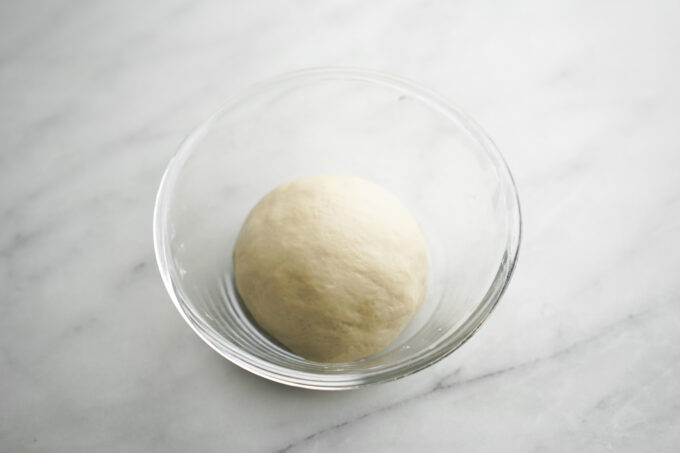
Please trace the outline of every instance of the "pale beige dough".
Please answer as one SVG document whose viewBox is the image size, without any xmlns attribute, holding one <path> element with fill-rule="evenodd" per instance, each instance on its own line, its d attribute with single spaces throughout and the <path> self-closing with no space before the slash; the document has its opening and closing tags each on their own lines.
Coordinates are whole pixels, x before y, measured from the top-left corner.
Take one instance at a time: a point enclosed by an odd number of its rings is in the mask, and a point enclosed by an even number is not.
<svg viewBox="0 0 680 453">
<path fill-rule="evenodd" d="M 324 175 L 308 177 L 282 184 L 264 197 L 250 212 L 236 241 L 233 257 L 237 290 L 258 325 L 292 351 L 307 359 L 322 362 L 342 362 L 356 360 L 380 351 L 396 338 L 421 304 L 426 294 L 428 269 L 426 246 L 417 223 L 404 205 L 391 193 L 377 184 L 356 177 L 343 175 Z"/>
</svg>

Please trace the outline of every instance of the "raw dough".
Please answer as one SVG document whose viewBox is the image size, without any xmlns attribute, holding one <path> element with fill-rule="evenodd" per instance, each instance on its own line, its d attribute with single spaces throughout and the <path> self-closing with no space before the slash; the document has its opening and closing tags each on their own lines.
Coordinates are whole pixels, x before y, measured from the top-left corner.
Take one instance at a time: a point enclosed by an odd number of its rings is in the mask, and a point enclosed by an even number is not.
<svg viewBox="0 0 680 453">
<path fill-rule="evenodd" d="M 426 247 L 418 226 L 408 210 L 394 195 L 377 184 L 355 177 L 343 175 L 324 175 L 303 178 L 283 184 L 268 194 L 252 209 L 239 234 L 233 256 L 237 288 L 246 306 L 259 326 L 292 351 L 309 360 L 323 362 L 343 362 L 356 360 L 380 351 L 396 338 L 421 304 L 426 294 L 428 267 Z"/>
</svg>

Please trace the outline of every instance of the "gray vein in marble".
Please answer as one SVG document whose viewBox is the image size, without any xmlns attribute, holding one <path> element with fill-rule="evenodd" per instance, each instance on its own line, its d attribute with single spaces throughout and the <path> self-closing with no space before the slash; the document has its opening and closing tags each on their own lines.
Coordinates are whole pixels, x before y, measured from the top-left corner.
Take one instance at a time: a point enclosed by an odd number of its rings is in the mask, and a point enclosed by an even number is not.
<svg viewBox="0 0 680 453">
<path fill-rule="evenodd" d="M 5 53 L 0 55 L 0 63 L 4 63 L 7 60 L 15 59 L 27 49 L 35 46 L 43 42 L 48 39 L 48 35 L 36 32 L 40 30 L 44 29 L 59 23 L 65 19 L 74 17 L 74 12 L 79 6 L 77 1 L 68 1 L 53 10 L 42 20 L 38 24 L 27 30 L 18 40 L 11 43 L 11 49 Z M 2 12 L 10 18 L 14 11 L 9 10 Z M 81 3 L 88 3 L 81 0 Z"/>
<path fill-rule="evenodd" d="M 457 369 L 446 375 L 434 384 L 430 389 L 403 400 L 387 405 L 334 425 L 315 432 L 278 450 L 278 453 L 284 453 L 294 450 L 309 441 L 332 431 L 361 421 L 369 417 L 373 417 L 396 407 L 404 406 L 427 397 L 433 394 L 455 390 L 465 386 L 496 378 L 506 374 L 522 370 L 527 370 L 540 364 L 572 354 L 576 354 L 585 347 L 602 339 L 621 332 L 632 327 L 639 328 L 641 322 L 651 314 L 659 310 L 669 303 L 664 302 L 636 314 L 628 315 L 623 319 L 613 323 L 609 326 L 602 329 L 596 334 L 590 337 L 577 341 L 566 347 L 546 356 L 496 370 L 466 379 L 449 381 L 459 375 L 461 370 Z M 605 404 L 601 401 L 598 405 Z"/>
</svg>

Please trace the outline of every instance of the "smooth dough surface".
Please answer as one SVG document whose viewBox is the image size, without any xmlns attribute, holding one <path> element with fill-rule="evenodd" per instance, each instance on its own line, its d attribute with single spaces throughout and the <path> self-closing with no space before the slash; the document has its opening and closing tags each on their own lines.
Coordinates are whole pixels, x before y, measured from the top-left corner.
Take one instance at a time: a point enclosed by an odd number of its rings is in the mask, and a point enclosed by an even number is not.
<svg viewBox="0 0 680 453">
<path fill-rule="evenodd" d="M 418 225 L 406 207 L 391 193 L 377 184 L 356 177 L 343 175 L 323 175 L 307 177 L 283 184 L 266 195 L 250 212 L 236 241 L 233 257 L 237 290 L 258 325 L 292 351 L 307 359 L 320 362 L 343 362 L 356 360 L 380 351 L 396 338 L 421 304 L 426 294 L 428 267 L 426 247 Z"/>
</svg>

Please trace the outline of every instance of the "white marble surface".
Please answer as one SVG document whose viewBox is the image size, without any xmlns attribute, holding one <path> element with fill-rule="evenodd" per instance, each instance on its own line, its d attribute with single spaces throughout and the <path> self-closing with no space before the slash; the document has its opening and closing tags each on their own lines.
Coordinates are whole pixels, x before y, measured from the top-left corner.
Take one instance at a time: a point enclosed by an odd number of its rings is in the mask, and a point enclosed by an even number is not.
<svg viewBox="0 0 680 453">
<path fill-rule="evenodd" d="M 312 1 L 13 1 L 0 3 L 0 450 L 5 451 L 566 451 L 676 451 L 680 450 L 680 7 L 677 1 L 628 2 L 579 0 L 558 2 Z M 475 337 L 451 357 L 417 375 L 392 383 L 351 392 L 325 393 L 287 388 L 250 375 L 215 354 L 186 326 L 170 302 L 155 268 L 151 237 L 153 199 L 163 169 L 182 137 L 231 93 L 255 80 L 305 66 L 353 65 L 397 73 L 431 87 L 468 110 L 492 135 L 513 169 L 523 202 L 525 234 L 518 269 L 504 300 Z"/>
</svg>

